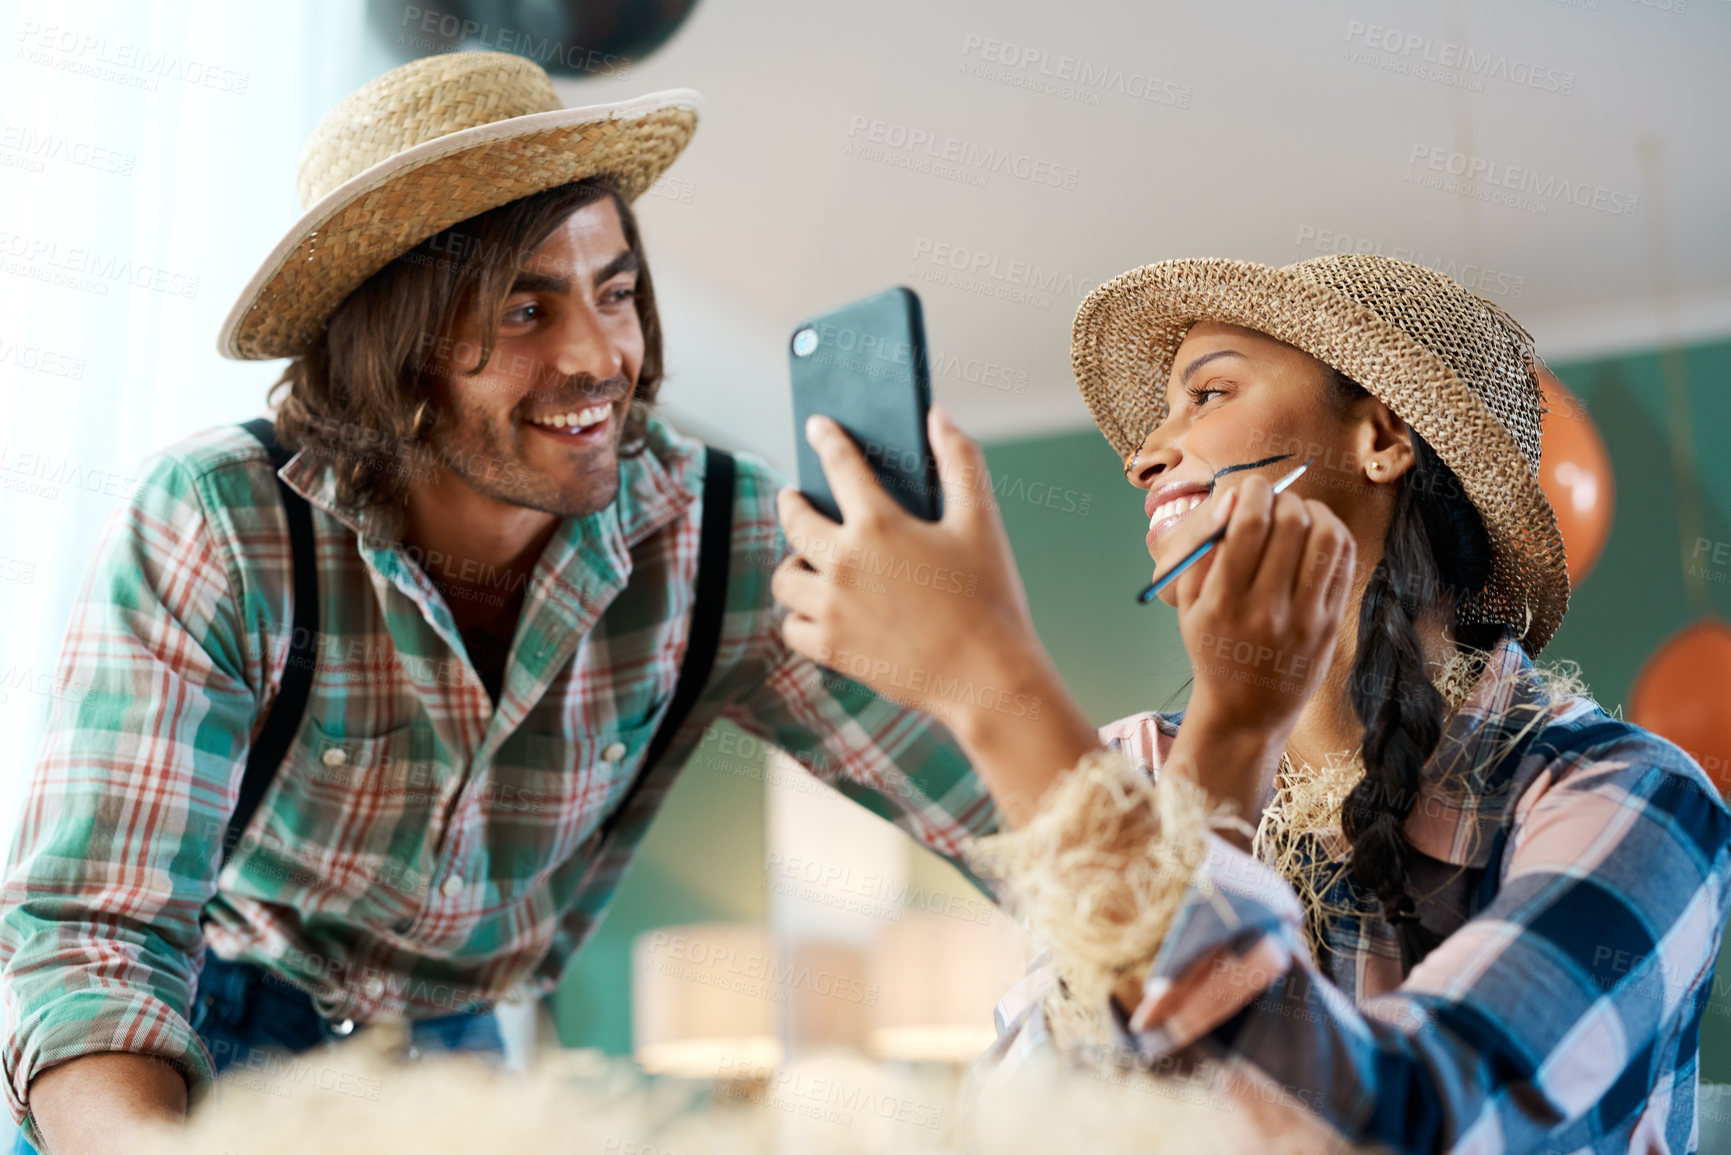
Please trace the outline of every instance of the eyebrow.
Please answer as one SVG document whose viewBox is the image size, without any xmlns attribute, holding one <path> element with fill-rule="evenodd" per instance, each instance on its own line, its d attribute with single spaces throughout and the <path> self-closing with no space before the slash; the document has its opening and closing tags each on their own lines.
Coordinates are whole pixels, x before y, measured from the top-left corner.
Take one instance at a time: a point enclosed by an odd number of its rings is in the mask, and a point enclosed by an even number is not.
<svg viewBox="0 0 1731 1155">
<path fill-rule="evenodd" d="M 1203 355 L 1190 362 L 1183 371 L 1180 380 L 1181 386 L 1187 386 L 1195 373 L 1203 366 L 1214 360 L 1228 356 L 1244 358 L 1244 354 L 1232 349 L 1225 349 L 1211 352 Z"/>
<path fill-rule="evenodd" d="M 571 286 L 571 278 L 567 276 L 520 271 L 512 283 L 509 294 L 524 292 L 549 292 L 559 294 L 569 293 Z M 634 251 L 625 249 L 597 272 L 593 282 L 598 286 L 624 272 L 637 271 L 640 267 L 640 259 Z"/>
</svg>

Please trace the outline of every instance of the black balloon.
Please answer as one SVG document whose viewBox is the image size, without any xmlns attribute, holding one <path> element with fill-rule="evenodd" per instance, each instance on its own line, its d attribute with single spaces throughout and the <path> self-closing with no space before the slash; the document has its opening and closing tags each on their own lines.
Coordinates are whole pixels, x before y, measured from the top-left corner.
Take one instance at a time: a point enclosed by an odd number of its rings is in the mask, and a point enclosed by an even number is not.
<svg viewBox="0 0 1731 1155">
<path fill-rule="evenodd" d="M 552 76 L 608 78 L 625 75 L 633 64 L 661 47 L 687 18 L 698 0 L 436 0 L 413 4 L 398 0 L 368 0 L 368 25 L 402 62 L 440 53 L 462 50 L 507 51 L 536 61 Z"/>
</svg>

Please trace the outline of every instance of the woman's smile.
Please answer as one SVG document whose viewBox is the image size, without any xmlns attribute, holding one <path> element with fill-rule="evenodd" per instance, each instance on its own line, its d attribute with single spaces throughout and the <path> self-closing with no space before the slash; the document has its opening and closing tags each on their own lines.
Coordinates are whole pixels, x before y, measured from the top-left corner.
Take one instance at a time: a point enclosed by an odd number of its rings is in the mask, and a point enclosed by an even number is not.
<svg viewBox="0 0 1731 1155">
<path fill-rule="evenodd" d="M 1152 556 L 1157 539 L 1169 531 L 1198 507 L 1206 502 L 1210 495 L 1209 487 L 1194 483 L 1174 483 L 1149 492 L 1145 502 L 1145 510 L 1150 516 L 1145 542 Z"/>
<path fill-rule="evenodd" d="M 1170 524 L 1175 524 L 1206 499 L 1199 495 L 1190 495 L 1166 503 L 1158 508 L 1150 521 L 1150 532 L 1158 528 L 1163 529 Z"/>
</svg>

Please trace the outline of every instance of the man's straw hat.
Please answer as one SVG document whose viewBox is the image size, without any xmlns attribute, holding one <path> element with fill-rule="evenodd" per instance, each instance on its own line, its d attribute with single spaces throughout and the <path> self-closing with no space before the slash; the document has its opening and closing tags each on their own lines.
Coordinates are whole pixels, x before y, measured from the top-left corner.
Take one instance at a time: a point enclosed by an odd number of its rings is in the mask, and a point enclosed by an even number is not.
<svg viewBox="0 0 1731 1155">
<path fill-rule="evenodd" d="M 297 189 L 304 212 L 242 291 L 219 333 L 219 353 L 232 359 L 267 359 L 297 355 L 315 338 L 332 311 L 369 277 L 424 240 L 469 217 L 551 187 L 603 173 L 615 178 L 627 202 L 641 194 L 671 165 L 695 132 L 701 97 L 689 89 L 667 90 L 618 104 L 563 108 L 544 69 L 526 58 L 500 52 L 458 52 L 419 59 L 377 77 L 343 99 L 311 134 L 298 163 Z"/>
<path fill-rule="evenodd" d="M 1167 412 L 1165 389 L 1177 348 L 1191 325 L 1204 319 L 1253 329 L 1303 350 L 1357 381 L 1415 429 L 1454 472 L 1485 523 L 1493 548 L 1493 573 L 1485 589 L 1462 604 L 1464 618 L 1510 625 L 1528 653 L 1537 654 L 1554 634 L 1566 611 L 1570 590 L 1555 513 L 1539 486 L 1541 399 L 1532 339 L 1508 314 L 1430 268 L 1373 254 L 1322 256 L 1280 268 L 1220 259 L 1173 260 L 1135 268 L 1098 287 L 1081 304 L 1072 327 L 1072 364 L 1081 395 L 1111 445 L 1126 462 Z"/>
</svg>

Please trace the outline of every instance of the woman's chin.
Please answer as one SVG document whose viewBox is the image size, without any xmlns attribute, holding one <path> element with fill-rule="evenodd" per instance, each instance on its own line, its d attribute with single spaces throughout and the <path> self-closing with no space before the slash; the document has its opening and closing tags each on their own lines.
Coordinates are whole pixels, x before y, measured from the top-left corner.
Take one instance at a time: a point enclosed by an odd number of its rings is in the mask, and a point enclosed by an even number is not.
<svg viewBox="0 0 1731 1155">
<path fill-rule="evenodd" d="M 1176 609 L 1176 582 L 1169 584 L 1155 596 L 1157 600 Z M 1154 564 L 1151 575 L 1156 578 L 1164 575 L 1168 567 L 1160 562 L 1159 557 L 1154 557 L 1151 551 Z"/>
<path fill-rule="evenodd" d="M 1168 542 L 1162 539 L 1160 551 L 1149 549 L 1150 557 L 1154 564 L 1151 572 L 1154 577 L 1164 576 L 1174 564 L 1185 556 L 1191 547 L 1182 550 L 1171 547 Z M 1157 600 L 1174 609 L 1178 608 L 1178 596 L 1177 587 L 1183 579 L 1169 583 L 1156 596 Z M 1212 554 L 1208 554 L 1193 565 L 1191 569 L 1199 571 L 1205 575 L 1212 559 Z"/>
</svg>

